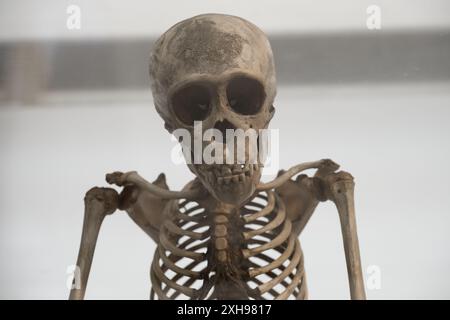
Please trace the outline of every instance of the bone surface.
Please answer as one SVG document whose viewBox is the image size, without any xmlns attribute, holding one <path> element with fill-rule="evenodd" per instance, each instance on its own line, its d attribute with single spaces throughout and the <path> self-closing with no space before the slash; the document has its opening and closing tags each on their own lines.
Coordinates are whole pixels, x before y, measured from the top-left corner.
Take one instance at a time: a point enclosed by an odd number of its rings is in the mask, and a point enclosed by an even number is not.
<svg viewBox="0 0 450 320">
<path fill-rule="evenodd" d="M 151 297 L 161 299 L 187 298 L 192 299 L 274 299 L 305 298 L 307 293 L 304 281 L 303 254 L 298 240 L 291 232 L 291 223 L 286 217 L 284 206 L 276 194 L 272 191 L 258 194 L 254 199 L 238 211 L 234 208 L 215 204 L 211 207 L 210 200 L 202 201 L 206 207 L 188 200 L 173 201 L 168 205 L 166 213 L 167 218 L 160 234 L 160 241 L 152 263 L 151 276 L 153 287 Z M 177 275 L 171 278 L 167 275 L 172 273 Z"/>
<path fill-rule="evenodd" d="M 304 299 L 308 297 L 303 252 L 298 238 L 320 202 L 331 201 L 336 205 L 340 220 L 351 295 L 351 299 L 365 299 L 354 205 L 354 183 L 351 175 L 343 171 L 337 172 L 339 165 L 328 159 L 297 164 L 267 183 L 260 182 L 264 163 L 262 158 L 255 162 L 250 161 L 252 154 L 246 151 L 243 158 L 230 163 L 188 162 L 188 168 L 196 177 L 180 191 L 170 191 L 163 174 L 151 183 L 134 171 L 109 173 L 106 177 L 107 182 L 123 189 L 119 194 L 113 189 L 94 188 L 86 194 L 86 209 L 77 265 L 81 271 L 81 288 L 72 290 L 70 299 L 83 299 L 98 234 L 104 217 L 117 209 L 126 211 L 133 221 L 157 243 L 150 270 L 150 299 L 219 299 Z M 156 109 L 169 133 L 181 128 L 194 135 L 194 122 L 201 122 L 202 130 L 215 129 L 222 133 L 228 130 L 266 129 L 275 111 L 273 104 L 276 93 L 276 79 L 272 51 L 266 35 L 255 25 L 238 17 L 219 14 L 205 14 L 179 22 L 163 34 L 154 45 L 150 60 L 151 87 Z M 300 173 L 309 169 L 317 170 L 312 177 Z M 183 152 L 186 158 L 197 156 L 189 152 Z M 199 141 L 182 141 L 191 145 Z M 199 142 L 206 146 L 214 142 Z"/>
</svg>

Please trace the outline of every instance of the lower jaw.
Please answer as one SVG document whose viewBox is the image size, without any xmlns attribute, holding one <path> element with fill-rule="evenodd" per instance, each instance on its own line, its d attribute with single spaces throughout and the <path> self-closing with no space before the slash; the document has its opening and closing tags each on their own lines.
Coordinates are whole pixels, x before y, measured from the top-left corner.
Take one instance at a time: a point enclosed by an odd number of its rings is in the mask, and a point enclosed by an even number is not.
<svg viewBox="0 0 450 320">
<path fill-rule="evenodd" d="M 218 200 L 226 203 L 235 205 L 239 205 L 243 203 L 251 197 L 254 193 L 256 189 L 252 179 L 249 177 L 247 177 L 242 181 L 226 183 L 218 184 L 220 183 L 211 183 L 207 182 L 209 186 L 210 193 Z"/>
<path fill-rule="evenodd" d="M 242 204 L 252 197 L 256 190 L 256 185 L 260 177 L 259 165 L 255 165 L 251 170 L 245 170 L 239 173 L 237 172 L 232 175 L 225 176 L 213 174 L 212 170 L 201 170 L 204 169 L 197 166 L 192 166 L 191 169 L 200 179 L 205 187 L 213 197 L 219 201 L 238 206 Z"/>
<path fill-rule="evenodd" d="M 223 187 L 215 188 L 212 193 L 215 198 L 220 201 L 230 204 L 238 206 L 242 204 L 248 200 L 253 194 L 255 190 L 250 184 L 245 186 L 241 185 L 228 185 Z"/>
</svg>

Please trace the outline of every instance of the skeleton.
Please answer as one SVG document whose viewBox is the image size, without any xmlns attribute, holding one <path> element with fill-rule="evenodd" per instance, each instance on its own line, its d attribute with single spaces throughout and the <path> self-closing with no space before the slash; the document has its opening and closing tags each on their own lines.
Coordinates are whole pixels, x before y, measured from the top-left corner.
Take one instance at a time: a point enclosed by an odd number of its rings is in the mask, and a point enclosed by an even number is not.
<svg viewBox="0 0 450 320">
<path fill-rule="evenodd" d="M 189 164 L 189 169 L 197 176 L 180 191 L 170 191 L 162 173 L 152 184 L 133 171 L 125 173 L 117 172 L 105 175 L 107 182 L 124 188 L 120 194 L 113 188 L 93 188 L 85 195 L 85 212 L 82 236 L 77 263 L 80 271 L 79 286 L 71 290 L 70 299 L 84 299 L 85 292 L 98 234 L 104 217 L 119 209 L 126 211 L 133 221 L 157 243 L 150 274 L 152 285 L 150 299 L 307 299 L 307 291 L 302 251 L 298 238 L 319 203 L 328 200 L 335 203 L 340 219 L 351 295 L 351 299 L 365 299 L 354 209 L 354 181 L 348 172 L 338 171 L 339 165 L 326 159 L 297 165 L 286 171 L 281 171 L 273 181 L 266 183 L 260 181 L 263 163 Z M 151 85 L 156 109 L 165 122 L 165 128 L 172 133 L 175 129 L 183 128 L 193 132 L 193 121 L 202 121 L 203 129 L 214 128 L 222 132 L 228 129 L 266 129 L 275 111 L 273 104 L 276 92 L 275 69 L 270 45 L 264 33 L 254 25 L 238 17 L 208 13 L 185 20 L 170 28 L 156 43 L 151 56 L 150 67 Z M 318 169 L 312 177 L 299 173 L 308 169 Z"/>
</svg>

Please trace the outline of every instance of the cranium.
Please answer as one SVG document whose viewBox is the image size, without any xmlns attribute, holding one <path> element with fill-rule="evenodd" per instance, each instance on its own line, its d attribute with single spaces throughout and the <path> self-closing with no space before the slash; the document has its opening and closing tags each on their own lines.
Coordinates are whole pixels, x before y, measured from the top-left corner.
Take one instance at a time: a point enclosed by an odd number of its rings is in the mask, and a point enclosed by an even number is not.
<svg viewBox="0 0 450 320">
<path fill-rule="evenodd" d="M 258 130 L 267 128 L 274 111 L 272 104 L 276 94 L 276 79 L 272 51 L 266 35 L 255 25 L 239 17 L 219 14 L 204 14 L 182 21 L 173 26 L 158 39 L 153 49 L 150 61 L 151 86 L 156 109 L 165 122 L 166 129 L 170 132 L 180 128 L 187 129 L 193 138 L 194 121 L 201 121 L 203 131 L 213 128 L 220 130 L 224 135 L 226 129 Z M 227 203 L 240 204 L 252 196 L 261 177 L 261 163 L 252 164 L 248 163 L 248 154 L 246 151 L 246 163 L 236 161 L 232 164 L 188 164 L 190 170 L 195 174 L 210 193 L 218 199 Z"/>
</svg>

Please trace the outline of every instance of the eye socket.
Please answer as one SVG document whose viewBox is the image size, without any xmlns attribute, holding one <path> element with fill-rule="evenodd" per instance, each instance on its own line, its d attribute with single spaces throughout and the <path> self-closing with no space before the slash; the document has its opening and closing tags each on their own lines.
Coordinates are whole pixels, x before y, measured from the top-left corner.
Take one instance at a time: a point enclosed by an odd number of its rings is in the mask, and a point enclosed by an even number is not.
<svg viewBox="0 0 450 320">
<path fill-rule="evenodd" d="M 227 92 L 227 97 L 229 106 L 236 112 L 243 115 L 253 115 L 259 112 L 262 106 L 265 96 L 264 89 L 260 82 L 254 79 L 246 77 L 238 77 L 233 79 L 228 83 Z"/>
<path fill-rule="evenodd" d="M 182 88 L 175 93 L 172 97 L 172 104 L 174 112 L 180 121 L 187 125 L 193 125 L 195 121 L 201 121 L 207 118 L 211 109 L 211 97 L 208 88 L 198 84 L 194 84 Z"/>
</svg>

